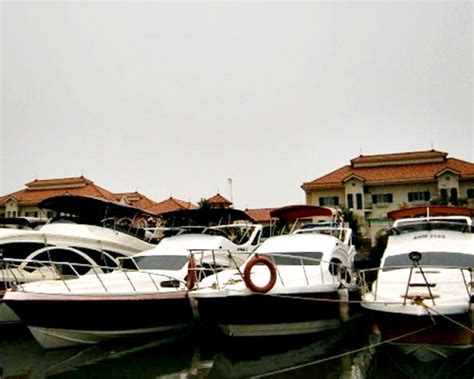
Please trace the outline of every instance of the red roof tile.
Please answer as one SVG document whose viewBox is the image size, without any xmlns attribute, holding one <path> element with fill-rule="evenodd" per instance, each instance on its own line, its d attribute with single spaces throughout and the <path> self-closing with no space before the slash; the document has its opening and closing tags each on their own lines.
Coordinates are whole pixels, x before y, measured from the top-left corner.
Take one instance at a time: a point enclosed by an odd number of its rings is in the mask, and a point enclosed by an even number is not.
<svg viewBox="0 0 474 379">
<path fill-rule="evenodd" d="M 277 208 L 262 208 L 260 209 L 246 209 L 245 212 L 248 215 L 258 223 L 259 222 L 268 222 L 272 220 L 270 213 L 273 210 Z"/>
<path fill-rule="evenodd" d="M 114 201 L 116 200 L 116 196 L 111 192 L 96 185 L 90 180 L 81 176 L 77 178 L 54 179 L 46 180 L 36 180 L 26 184 L 27 188 L 4 196 L 0 198 L 0 205 L 4 205 L 8 199 L 14 199 L 21 205 L 32 204 L 36 204 L 45 199 L 54 196 L 69 194 L 73 195 L 92 196 Z"/>
<path fill-rule="evenodd" d="M 151 207 L 146 210 L 148 210 L 159 214 L 178 210 L 187 209 L 194 209 L 199 208 L 190 202 L 187 202 L 171 197 L 163 201 L 157 203 Z"/>
<path fill-rule="evenodd" d="M 144 195 L 136 191 L 134 192 L 116 193 L 117 199 L 119 201 L 125 200 L 126 202 L 127 203 L 136 207 L 143 209 L 148 209 L 156 205 L 157 203 Z"/>
<path fill-rule="evenodd" d="M 442 161 L 447 158 L 447 153 L 434 150 L 427 151 L 419 151 L 413 152 L 397 153 L 374 155 L 365 156 L 361 155 L 358 157 L 351 160 L 351 165 L 354 167 L 370 164 L 370 165 L 377 164 L 384 164 L 382 165 L 390 164 L 398 162 L 405 162 L 409 161 L 413 162 L 418 161 Z"/>
<path fill-rule="evenodd" d="M 379 184 L 430 181 L 434 181 L 436 176 L 444 170 L 449 169 L 458 172 L 461 180 L 465 178 L 474 179 L 474 164 L 454 158 L 448 158 L 443 161 L 428 163 L 409 163 L 393 165 L 379 165 L 371 167 L 360 167 L 344 166 L 322 177 L 309 182 L 303 183 L 302 188 L 306 190 L 314 188 L 335 187 L 342 185 L 343 181 L 351 175 L 355 175 L 365 180 L 365 184 L 371 185 Z"/>
<path fill-rule="evenodd" d="M 218 193 L 212 197 L 208 199 L 208 202 L 212 205 L 230 205 L 233 203 Z"/>
</svg>

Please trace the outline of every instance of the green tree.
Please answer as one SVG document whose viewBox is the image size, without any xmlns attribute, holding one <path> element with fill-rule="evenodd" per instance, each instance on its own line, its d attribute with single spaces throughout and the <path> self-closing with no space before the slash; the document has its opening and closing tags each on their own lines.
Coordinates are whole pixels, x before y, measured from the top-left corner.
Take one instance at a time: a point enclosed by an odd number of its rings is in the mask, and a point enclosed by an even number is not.
<svg viewBox="0 0 474 379">
<path fill-rule="evenodd" d="M 342 215 L 344 222 L 348 223 L 348 227 L 352 229 L 352 238 L 354 246 L 358 250 L 363 246 L 363 240 L 360 220 L 358 216 L 354 214 L 352 210 L 345 207 L 341 207 Z"/>
<path fill-rule="evenodd" d="M 208 199 L 202 198 L 201 198 L 198 203 L 198 207 L 201 209 L 210 209 L 211 207 L 211 205 Z"/>
</svg>

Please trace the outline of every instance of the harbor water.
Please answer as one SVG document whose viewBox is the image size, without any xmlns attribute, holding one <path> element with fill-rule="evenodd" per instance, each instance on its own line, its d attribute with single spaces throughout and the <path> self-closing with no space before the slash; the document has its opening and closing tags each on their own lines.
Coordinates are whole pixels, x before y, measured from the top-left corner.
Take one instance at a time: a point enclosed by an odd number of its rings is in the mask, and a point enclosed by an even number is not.
<svg viewBox="0 0 474 379">
<path fill-rule="evenodd" d="M 269 339 L 237 340 L 213 334 L 204 335 L 191 332 L 144 340 L 122 340 L 96 345 L 48 350 L 43 349 L 32 337 L 26 328 L 20 326 L 13 328 L 3 327 L 0 345 L 0 373 L 2 379 L 21 379 L 52 378 L 56 379 L 99 378 L 164 378 L 168 379 L 203 378 L 242 378 L 251 377 L 274 378 L 398 378 L 472 378 L 474 373 L 474 347 L 462 349 L 446 357 L 441 357 L 424 362 L 404 353 L 397 347 L 383 342 L 379 335 L 371 335 L 362 321 L 349 323 L 342 328 L 316 336 L 287 339 Z"/>
</svg>

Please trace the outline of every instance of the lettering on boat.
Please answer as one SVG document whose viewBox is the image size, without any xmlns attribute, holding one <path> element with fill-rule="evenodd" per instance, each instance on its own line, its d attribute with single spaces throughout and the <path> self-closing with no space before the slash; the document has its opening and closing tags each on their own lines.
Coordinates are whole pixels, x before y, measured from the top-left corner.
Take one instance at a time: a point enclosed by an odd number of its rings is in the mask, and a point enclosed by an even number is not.
<svg viewBox="0 0 474 379">
<path fill-rule="evenodd" d="M 413 239 L 415 240 L 420 239 L 444 239 L 447 237 L 443 234 L 422 234 L 424 235 L 419 235 L 414 237 Z"/>
</svg>

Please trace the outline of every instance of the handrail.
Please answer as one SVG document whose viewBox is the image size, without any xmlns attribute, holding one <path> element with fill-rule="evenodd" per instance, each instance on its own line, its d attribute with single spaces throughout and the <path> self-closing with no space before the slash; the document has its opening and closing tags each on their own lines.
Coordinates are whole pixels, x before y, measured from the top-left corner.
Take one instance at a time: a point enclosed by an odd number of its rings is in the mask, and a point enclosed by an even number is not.
<svg viewBox="0 0 474 379">
<path fill-rule="evenodd" d="M 406 283 L 406 289 L 404 292 L 403 300 L 402 304 L 406 305 L 411 282 L 412 282 L 412 278 L 413 270 L 417 270 L 417 273 L 421 274 L 422 278 L 430 299 L 433 303 L 434 306 L 436 306 L 435 298 L 437 298 L 431 290 L 432 283 L 428 280 L 427 273 L 434 269 L 455 271 L 459 270 L 460 274 L 459 281 L 437 281 L 436 284 L 461 284 L 466 290 L 468 297 L 473 296 L 473 270 L 471 267 L 449 266 L 424 266 L 417 264 L 419 265 L 411 265 L 395 266 L 387 268 L 383 267 L 371 268 L 358 270 L 359 286 L 362 294 L 372 293 L 374 301 L 377 301 L 377 298 L 380 292 L 379 285 L 385 284 L 396 285 L 394 284 L 402 285 Z M 379 272 L 388 272 L 396 270 L 409 270 L 408 275 L 408 279 L 388 282 L 383 282 L 379 280 Z M 377 278 L 373 280 L 372 285 L 367 277 L 369 273 L 377 274 Z M 468 279 L 470 276 L 470 284 L 466 278 L 466 271 L 468 274 Z"/>
<path fill-rule="evenodd" d="M 92 272 L 99 282 L 101 287 L 106 293 L 110 293 L 115 282 L 111 284 L 107 282 L 108 275 L 112 273 L 122 273 L 131 286 L 133 292 L 139 292 L 139 288 L 137 288 L 138 280 L 143 284 L 143 275 L 140 279 L 132 278 L 129 274 L 136 272 L 143 273 L 153 285 L 155 291 L 160 291 L 160 287 L 156 280 L 157 276 L 167 280 L 176 281 L 180 285 L 171 287 L 177 290 L 184 289 L 185 282 L 169 275 L 161 273 L 157 273 L 145 270 L 129 270 L 121 268 L 105 266 L 82 264 L 84 263 L 58 262 L 35 260 L 28 260 L 25 266 L 25 260 L 4 258 L 3 261 L 2 280 L 12 288 L 11 284 L 16 284 L 16 290 L 23 290 L 21 284 L 27 283 L 29 278 L 27 272 L 18 271 L 18 267 L 23 264 L 23 268 L 39 268 L 46 267 L 56 271 L 57 276 L 48 277 L 41 272 L 39 273 L 43 279 L 56 280 L 60 280 L 65 286 L 66 290 L 70 293 L 74 293 L 74 289 L 69 285 L 70 275 L 60 274 L 67 268 L 74 273 L 77 279 Z M 79 275 L 78 269 L 83 268 L 89 269 L 84 275 Z M 60 267 L 59 271 L 56 267 Z M 7 273 L 11 275 L 4 275 Z"/>
</svg>

